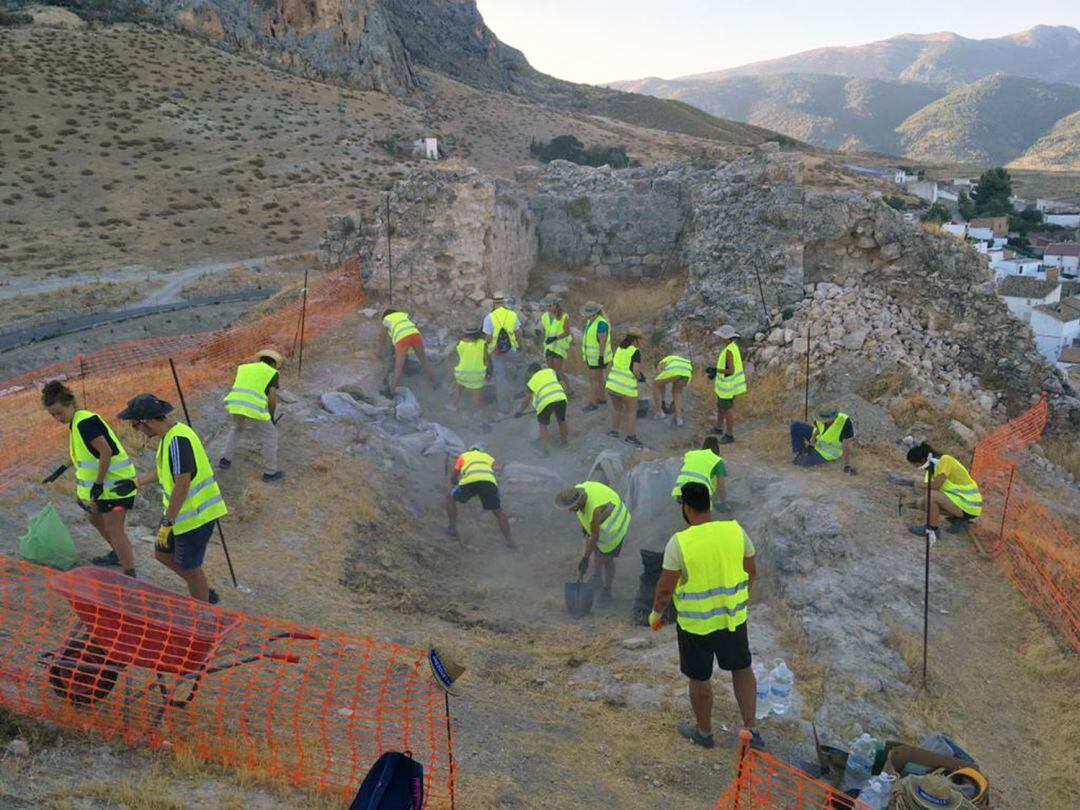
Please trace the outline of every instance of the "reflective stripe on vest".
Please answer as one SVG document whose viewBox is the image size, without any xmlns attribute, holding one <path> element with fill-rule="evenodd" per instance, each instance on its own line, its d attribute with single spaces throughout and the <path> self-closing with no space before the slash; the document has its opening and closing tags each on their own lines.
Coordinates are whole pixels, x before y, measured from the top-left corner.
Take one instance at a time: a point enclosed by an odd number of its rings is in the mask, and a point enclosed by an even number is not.
<svg viewBox="0 0 1080 810">
<path fill-rule="evenodd" d="M 703 484 L 707 487 L 710 497 L 714 496 L 715 488 L 713 481 L 712 471 L 722 458 L 710 450 L 706 449 L 689 450 L 684 456 L 683 465 L 671 493 L 673 498 L 681 498 L 681 489 L 684 484 L 694 482 Z"/>
<path fill-rule="evenodd" d="M 567 401 L 567 397 L 555 371 L 549 368 L 543 368 L 532 375 L 527 383 L 527 387 L 532 393 L 532 406 L 536 413 L 540 414 L 545 408 L 556 402 Z"/>
<path fill-rule="evenodd" d="M 601 316 L 597 316 L 587 323 L 584 330 L 582 342 L 582 356 L 586 363 L 592 366 L 598 366 L 601 362 L 606 363 L 611 362 L 613 354 L 611 346 L 611 335 L 609 322 Z M 606 336 L 606 340 L 602 361 L 600 353 L 598 331 L 601 322 L 609 327 Z"/>
<path fill-rule="evenodd" d="M 492 332 L 489 344 L 489 351 L 495 351 L 500 330 L 506 331 L 512 349 L 517 350 L 519 346 L 516 334 L 518 326 L 518 316 L 515 312 L 504 307 L 499 307 L 490 313 Z"/>
<path fill-rule="evenodd" d="M 224 399 L 227 411 L 231 414 L 244 416 L 259 421 L 269 421 L 271 417 L 268 408 L 267 386 L 277 372 L 275 367 L 260 361 L 238 365 L 232 389 Z"/>
<path fill-rule="evenodd" d="M 692 379 L 692 364 L 690 360 L 681 356 L 673 355 L 669 355 L 661 360 L 660 370 L 655 379 L 657 381 L 679 378 Z"/>
<path fill-rule="evenodd" d="M 213 475 L 213 470 L 202 444 L 196 433 L 186 425 L 178 423 L 172 426 L 159 443 L 157 450 L 158 479 L 163 491 L 162 500 L 163 510 L 167 511 L 174 486 L 174 480 L 170 464 L 170 447 L 174 438 L 181 437 L 187 438 L 191 444 L 196 466 L 189 490 L 174 522 L 173 534 L 185 534 L 227 514 L 227 510 L 219 487 Z"/>
<path fill-rule="evenodd" d="M 566 329 L 568 316 L 564 313 L 558 318 L 553 318 L 549 312 L 543 312 L 541 320 L 545 335 L 545 351 L 550 352 L 562 358 L 567 358 L 572 339 L 568 333 L 565 337 L 560 337 Z M 554 341 L 546 342 L 554 337 Z"/>
<path fill-rule="evenodd" d="M 959 508 L 966 514 L 973 517 L 977 517 L 981 514 L 983 503 L 982 495 L 977 483 L 966 485 L 955 484 L 946 477 L 942 484 L 941 491 Z M 953 459 L 957 466 L 967 474 L 966 468 L 959 462 Z M 929 475 L 929 470 L 924 475 L 924 483 Z"/>
<path fill-rule="evenodd" d="M 492 456 L 481 451 L 467 451 L 460 456 L 462 463 L 459 473 L 458 486 L 463 486 L 474 482 L 485 481 L 497 484 L 493 468 L 494 460 Z"/>
<path fill-rule="evenodd" d="M 411 320 L 406 312 L 396 312 L 388 315 L 384 318 L 384 321 L 389 321 L 390 325 L 388 331 L 391 341 L 396 344 L 403 339 L 412 335 L 419 334 L 419 330 Z"/>
<path fill-rule="evenodd" d="M 607 377 L 605 388 L 613 393 L 626 397 L 636 399 L 638 395 L 638 381 L 631 371 L 631 363 L 633 355 L 638 349 L 632 345 L 624 348 L 620 348 L 615 351 L 613 361 Z"/>
<path fill-rule="evenodd" d="M 705 635 L 718 630 L 734 630 L 746 621 L 747 615 L 749 579 L 743 565 L 745 542 L 743 531 L 737 520 L 713 521 L 690 527 L 674 535 L 682 553 L 686 582 L 677 585 L 673 600 L 678 612 L 678 624 L 684 631 L 698 635 Z"/>
<path fill-rule="evenodd" d="M 598 482 L 589 481 L 579 484 L 576 488 L 585 491 L 587 499 L 585 506 L 576 513 L 579 521 L 586 533 L 591 533 L 592 520 L 596 510 L 611 503 L 613 507 L 610 513 L 600 524 L 597 542 L 597 547 L 601 552 L 610 553 L 623 541 L 630 525 L 631 516 L 618 494 L 609 487 Z"/>
<path fill-rule="evenodd" d="M 747 389 L 741 353 L 737 345 L 732 340 L 720 351 L 716 365 L 717 371 L 715 379 L 714 392 L 717 397 L 726 399 L 745 393 Z M 722 372 L 726 366 L 725 357 L 729 353 L 732 358 L 733 374 L 725 376 Z"/>
<path fill-rule="evenodd" d="M 459 360 L 454 372 L 456 383 L 467 389 L 480 389 L 485 385 L 486 369 L 484 358 L 485 350 L 485 342 L 481 340 L 460 340 L 456 348 Z"/>
<path fill-rule="evenodd" d="M 845 413 L 838 413 L 831 425 L 826 430 L 822 421 L 815 421 L 815 429 L 817 437 L 814 444 L 814 448 L 822 458 L 829 462 L 838 459 L 844 454 L 840 436 L 849 418 Z"/>
<path fill-rule="evenodd" d="M 83 440 L 78 428 L 80 422 L 98 415 L 86 410 L 77 410 L 71 421 L 69 437 L 69 453 L 75 472 L 77 497 L 84 501 L 90 500 L 90 489 L 96 481 L 99 467 L 99 460 Z M 126 497 L 131 497 L 134 493 L 122 496 L 112 493 L 112 486 L 123 480 L 135 481 L 137 477 L 137 470 L 116 435 L 102 418 L 101 422 L 117 451 L 111 458 L 103 484 L 102 500 L 114 500 Z"/>
</svg>

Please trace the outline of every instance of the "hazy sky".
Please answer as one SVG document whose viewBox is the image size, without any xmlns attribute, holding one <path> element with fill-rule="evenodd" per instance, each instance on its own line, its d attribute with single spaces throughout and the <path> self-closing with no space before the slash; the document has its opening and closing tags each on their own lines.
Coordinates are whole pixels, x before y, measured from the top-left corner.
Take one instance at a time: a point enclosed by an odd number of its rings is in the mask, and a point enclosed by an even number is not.
<svg viewBox="0 0 1080 810">
<path fill-rule="evenodd" d="M 846 0 L 623 0 L 476 0 L 486 22 L 503 42 L 522 50 L 535 68 L 563 79 L 594 83 L 651 76 L 671 77 L 719 69 L 830 45 L 856 45 L 905 33 L 951 31 L 970 38 L 994 37 L 1025 30 L 1039 24 L 1080 26 L 1080 0 L 985 0 L 979 3 L 951 3 L 940 0 L 869 0 L 861 3 Z"/>
</svg>

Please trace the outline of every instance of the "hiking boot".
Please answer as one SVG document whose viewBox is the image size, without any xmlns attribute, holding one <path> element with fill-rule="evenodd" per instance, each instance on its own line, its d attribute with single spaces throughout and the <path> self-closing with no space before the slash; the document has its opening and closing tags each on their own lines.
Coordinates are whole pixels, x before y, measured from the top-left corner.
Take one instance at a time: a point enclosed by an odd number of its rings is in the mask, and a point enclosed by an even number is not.
<svg viewBox="0 0 1080 810">
<path fill-rule="evenodd" d="M 691 721 L 681 721 L 678 726 L 678 730 L 680 735 L 697 745 L 707 748 L 712 748 L 716 745 L 713 733 L 705 734 L 700 732 L 695 723 Z"/>
<path fill-rule="evenodd" d="M 750 747 L 757 750 L 764 751 L 766 750 L 766 746 L 760 734 L 755 730 L 751 728 L 751 736 Z"/>
<path fill-rule="evenodd" d="M 619 432 L 616 430 L 609 430 L 607 435 L 610 437 L 618 439 L 620 436 Z"/>
<path fill-rule="evenodd" d="M 105 567 L 106 566 L 120 566 L 120 561 L 115 551 L 111 551 L 107 554 L 92 558 L 91 562 L 93 565 Z"/>
<path fill-rule="evenodd" d="M 666 413 L 661 411 L 657 411 L 653 413 L 652 418 L 657 421 L 663 421 L 666 417 Z"/>
<path fill-rule="evenodd" d="M 914 525 L 909 527 L 909 531 L 910 533 L 920 537 L 925 537 L 928 532 L 927 527 L 924 523 L 923 525 Z M 936 533 L 940 531 L 938 527 L 929 527 L 930 530 Z"/>
<path fill-rule="evenodd" d="M 599 406 L 595 403 L 591 402 L 582 408 L 583 412 L 592 412 L 598 410 Z"/>
<path fill-rule="evenodd" d="M 218 604 L 220 602 L 220 598 L 217 592 L 213 588 L 209 588 L 208 599 L 209 604 L 214 605 Z"/>
<path fill-rule="evenodd" d="M 965 530 L 969 521 L 963 518 L 949 517 L 949 522 L 946 530 L 951 534 L 962 534 Z"/>
<path fill-rule="evenodd" d="M 628 444 L 636 448 L 640 449 L 644 449 L 645 445 L 634 435 L 630 435 L 623 440 Z"/>
<path fill-rule="evenodd" d="M 264 473 L 262 476 L 262 480 L 264 483 L 268 483 L 282 480 L 284 477 L 284 473 L 280 470 L 274 473 Z"/>
<path fill-rule="evenodd" d="M 724 433 L 719 440 L 719 444 L 730 444 L 735 442 L 735 439 L 733 435 Z"/>
<path fill-rule="evenodd" d="M 218 463 L 218 469 L 228 469 L 232 463 L 230 459 L 222 457 Z"/>
</svg>

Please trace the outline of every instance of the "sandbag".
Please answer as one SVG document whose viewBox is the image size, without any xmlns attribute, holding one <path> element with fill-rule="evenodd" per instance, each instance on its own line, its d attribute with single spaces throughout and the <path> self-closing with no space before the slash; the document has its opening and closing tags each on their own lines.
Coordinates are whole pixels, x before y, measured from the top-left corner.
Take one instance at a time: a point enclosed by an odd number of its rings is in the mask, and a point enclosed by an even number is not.
<svg viewBox="0 0 1080 810">
<path fill-rule="evenodd" d="M 50 501 L 42 510 L 28 520 L 27 533 L 20 537 L 18 551 L 22 558 L 35 563 L 63 570 L 69 570 L 77 564 L 79 555 L 70 534 L 53 505 Z"/>
</svg>

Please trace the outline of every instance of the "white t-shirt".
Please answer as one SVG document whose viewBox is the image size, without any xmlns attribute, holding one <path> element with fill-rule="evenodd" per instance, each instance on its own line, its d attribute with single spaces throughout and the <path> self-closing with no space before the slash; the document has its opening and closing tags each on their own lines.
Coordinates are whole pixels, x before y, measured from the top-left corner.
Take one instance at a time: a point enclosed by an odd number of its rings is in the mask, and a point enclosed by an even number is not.
<svg viewBox="0 0 1080 810">
<path fill-rule="evenodd" d="M 681 548 L 674 534 L 667 543 L 664 553 L 662 568 L 671 571 L 680 570 L 680 582 L 684 584 L 687 580 L 687 573 L 685 567 Z M 744 542 L 744 557 L 749 558 L 755 556 L 756 551 L 747 532 L 743 528 Z"/>
</svg>

